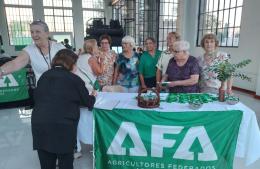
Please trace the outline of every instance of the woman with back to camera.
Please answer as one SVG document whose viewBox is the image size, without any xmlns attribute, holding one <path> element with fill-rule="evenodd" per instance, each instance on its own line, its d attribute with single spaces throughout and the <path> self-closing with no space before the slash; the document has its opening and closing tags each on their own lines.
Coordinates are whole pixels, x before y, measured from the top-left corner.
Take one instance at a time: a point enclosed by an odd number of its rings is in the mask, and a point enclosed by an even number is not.
<svg viewBox="0 0 260 169">
<path fill-rule="evenodd" d="M 198 83 L 200 71 L 198 62 L 196 58 L 192 56 L 190 56 L 188 51 L 190 44 L 186 41 L 179 41 L 174 43 L 174 57 L 170 60 L 167 68 L 166 73 L 163 78 L 162 81 L 167 81 L 169 82 L 168 86 L 171 93 L 198 93 L 199 91 L 199 87 Z"/>
<path fill-rule="evenodd" d="M 77 71 L 77 75 L 79 75 L 85 83 L 86 86 L 89 91 L 96 90 L 102 90 L 99 88 L 99 83 L 97 80 L 97 76 L 102 75 L 102 74 L 104 70 L 103 58 L 100 57 L 101 53 L 98 49 L 97 42 L 95 39 L 87 39 L 89 40 L 85 40 L 83 48 L 84 50 L 85 51 L 81 54 L 79 56 L 77 63 L 78 70 Z"/>
<path fill-rule="evenodd" d="M 210 66 L 211 66 L 215 63 L 219 63 L 229 59 L 228 55 L 224 52 L 218 51 L 218 46 L 219 42 L 215 34 L 210 33 L 205 35 L 204 36 L 201 41 L 201 46 L 204 50 L 205 52 L 202 56 L 198 57 L 199 64 L 201 69 L 200 86 L 200 88 L 201 92 L 208 93 L 218 93 L 218 91 L 221 85 L 221 83 L 217 78 L 217 74 L 213 72 L 209 72 L 205 70 Z M 228 81 L 223 84 L 226 86 L 226 90 L 228 94 L 232 94 L 232 78 L 227 80 Z"/>
<path fill-rule="evenodd" d="M 58 159 L 59 169 L 73 169 L 73 154 L 76 143 L 76 137 L 78 121 L 79 121 L 80 105 L 85 106 L 92 110 L 95 102 L 95 97 L 96 93 L 94 91 L 90 96 L 83 81 L 78 76 L 74 74 L 77 68 L 76 65 L 77 55 L 68 49 L 61 49 L 55 56 L 51 65 L 52 68 L 43 74 L 38 81 L 34 94 L 35 105 L 32 114 L 31 125 L 32 123 L 33 149 L 37 150 L 41 166 L 41 169 L 56 169 L 56 160 Z"/>
<path fill-rule="evenodd" d="M 41 75 L 46 71 L 51 68 L 51 62 L 55 55 L 58 51 L 65 48 L 63 45 L 49 40 L 49 30 L 48 25 L 44 22 L 40 20 L 34 20 L 30 25 L 31 36 L 34 43 L 30 45 L 29 45 L 22 50 L 15 59 L 11 61 L 6 63 L 0 67 L 0 78 L 4 75 L 6 75 L 10 73 L 12 73 L 24 67 L 28 64 L 31 64 L 33 70 L 36 77 L 36 82 L 37 82 Z"/>
<path fill-rule="evenodd" d="M 103 64 L 103 60 L 99 57 L 100 53 L 98 49 L 97 42 L 95 39 L 87 39 L 84 43 L 83 50 L 84 48 L 84 53 L 80 54 L 77 63 L 77 68 L 78 68 L 76 73 L 85 83 L 86 88 L 90 91 L 96 90 L 99 91 L 101 90 L 99 84 L 97 80 L 97 75 L 101 75 L 103 72 L 104 65 Z M 80 141 L 84 143 L 85 144 L 92 144 L 93 136 L 92 132 L 93 130 L 92 125 L 87 126 L 86 124 L 91 124 L 93 119 L 93 115 L 92 112 L 87 109 L 82 107 L 80 110 L 80 117 L 78 126 L 77 137 L 77 149 L 75 153 L 74 154 L 74 158 L 79 158 L 82 156 L 81 149 L 81 145 Z"/>
</svg>

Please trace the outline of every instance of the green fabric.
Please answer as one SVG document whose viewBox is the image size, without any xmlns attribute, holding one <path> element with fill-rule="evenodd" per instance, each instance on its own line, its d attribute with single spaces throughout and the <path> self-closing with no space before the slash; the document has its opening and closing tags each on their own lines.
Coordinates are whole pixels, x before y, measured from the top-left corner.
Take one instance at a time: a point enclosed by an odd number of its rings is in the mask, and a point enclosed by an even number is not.
<svg viewBox="0 0 260 169">
<path fill-rule="evenodd" d="M 98 80 L 97 79 L 94 83 L 93 88 L 98 91 L 101 91 L 101 85 L 100 85 Z"/>
<path fill-rule="evenodd" d="M 118 109 L 108 110 L 98 109 L 94 109 L 95 128 L 94 143 L 95 169 L 137 169 L 137 168 L 152 169 L 156 168 L 161 169 L 182 169 L 186 168 L 201 169 L 232 169 L 239 128 L 243 114 L 240 110 L 226 111 L 208 111 L 186 112 L 158 112 L 151 110 L 140 110 Z"/>
<path fill-rule="evenodd" d="M 9 74 L 0 79 L 0 101 L 1 103 L 6 102 L 16 101 L 23 100 L 29 98 L 27 82 L 26 73 L 26 69 L 24 68 L 11 74 Z M 2 80 L 2 84 L 1 82 Z"/>
<path fill-rule="evenodd" d="M 156 65 L 161 54 L 161 51 L 157 50 L 156 51 L 156 52 L 154 56 L 152 56 L 147 52 L 146 51 L 142 54 L 139 65 L 139 73 L 143 75 L 146 78 L 152 77 L 156 76 Z"/>
<path fill-rule="evenodd" d="M 216 101 L 218 100 L 218 96 L 214 96 L 209 94 L 203 93 L 192 94 L 188 93 L 170 93 L 167 98 L 166 101 L 166 102 L 170 103 L 174 102 L 181 103 L 186 103 L 195 102 L 206 103 Z"/>
</svg>

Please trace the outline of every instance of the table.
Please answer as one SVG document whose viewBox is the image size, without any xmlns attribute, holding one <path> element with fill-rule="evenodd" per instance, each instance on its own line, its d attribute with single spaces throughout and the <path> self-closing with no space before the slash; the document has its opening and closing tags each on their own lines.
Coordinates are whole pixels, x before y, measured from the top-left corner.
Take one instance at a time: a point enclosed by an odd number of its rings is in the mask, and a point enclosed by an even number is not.
<svg viewBox="0 0 260 169">
<path fill-rule="evenodd" d="M 243 111 L 242 121 L 241 122 L 238 135 L 236 148 L 235 153 L 236 158 L 234 163 L 239 163 L 235 168 L 242 166 L 241 161 L 236 159 L 243 159 L 243 165 L 247 166 L 254 165 L 257 161 L 259 164 L 255 167 L 260 168 L 259 162 L 260 156 L 260 133 L 258 125 L 254 111 L 247 107 L 241 102 L 235 105 L 229 105 L 225 103 L 217 102 L 211 102 L 203 105 L 199 111 L 220 111 L 235 110 L 239 110 Z M 94 108 L 100 108 L 108 110 L 114 108 L 120 108 L 138 110 L 146 110 L 141 108 L 137 107 L 136 98 L 137 94 L 125 93 L 98 93 L 98 97 Z M 86 110 L 81 112 L 81 118 L 79 124 L 79 130 L 83 130 L 84 127 L 85 134 L 81 134 L 80 139 L 83 143 L 93 143 L 93 136 L 91 131 L 93 131 L 92 125 L 93 123 L 93 117 L 92 113 Z M 187 104 L 171 103 L 162 102 L 159 108 L 152 109 L 161 112 L 167 112 L 171 111 L 176 112 L 182 112 L 191 111 L 188 106 Z M 88 129 L 88 132 L 85 130 Z M 197 110 L 192 110 L 193 111 Z"/>
</svg>

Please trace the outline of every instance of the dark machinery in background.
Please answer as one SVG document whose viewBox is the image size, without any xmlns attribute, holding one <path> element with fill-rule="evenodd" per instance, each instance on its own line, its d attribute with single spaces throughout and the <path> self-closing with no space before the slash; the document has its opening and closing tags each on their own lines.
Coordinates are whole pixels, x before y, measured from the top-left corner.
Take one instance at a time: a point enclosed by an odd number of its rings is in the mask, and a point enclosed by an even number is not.
<svg viewBox="0 0 260 169">
<path fill-rule="evenodd" d="M 95 38 L 99 43 L 99 37 L 104 34 L 110 35 L 112 39 L 112 43 L 111 46 L 121 46 L 121 41 L 125 34 L 123 29 L 121 25 L 120 24 L 119 20 L 110 20 L 110 24 L 109 25 L 105 25 L 106 21 L 106 18 L 93 18 L 88 21 L 87 22 L 87 27 L 86 32 L 88 36 L 85 38 L 89 38 L 87 37 Z M 91 22 L 92 20 L 92 24 L 88 24 Z"/>
</svg>

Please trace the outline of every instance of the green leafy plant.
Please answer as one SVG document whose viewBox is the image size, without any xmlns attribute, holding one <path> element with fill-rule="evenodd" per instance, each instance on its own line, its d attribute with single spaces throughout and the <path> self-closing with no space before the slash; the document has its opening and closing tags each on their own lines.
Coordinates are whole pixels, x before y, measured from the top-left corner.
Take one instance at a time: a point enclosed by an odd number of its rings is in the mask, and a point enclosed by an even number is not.
<svg viewBox="0 0 260 169">
<path fill-rule="evenodd" d="M 217 74 L 217 79 L 223 82 L 227 80 L 232 77 L 238 77 L 242 79 L 242 80 L 246 80 L 250 81 L 251 79 L 246 75 L 242 73 L 237 71 L 239 69 L 244 67 L 250 63 L 252 61 L 249 59 L 245 60 L 244 60 L 236 64 L 232 64 L 227 60 L 224 61 L 219 63 L 215 63 L 211 66 L 206 69 L 206 71 L 211 72 L 213 72 Z"/>
</svg>

